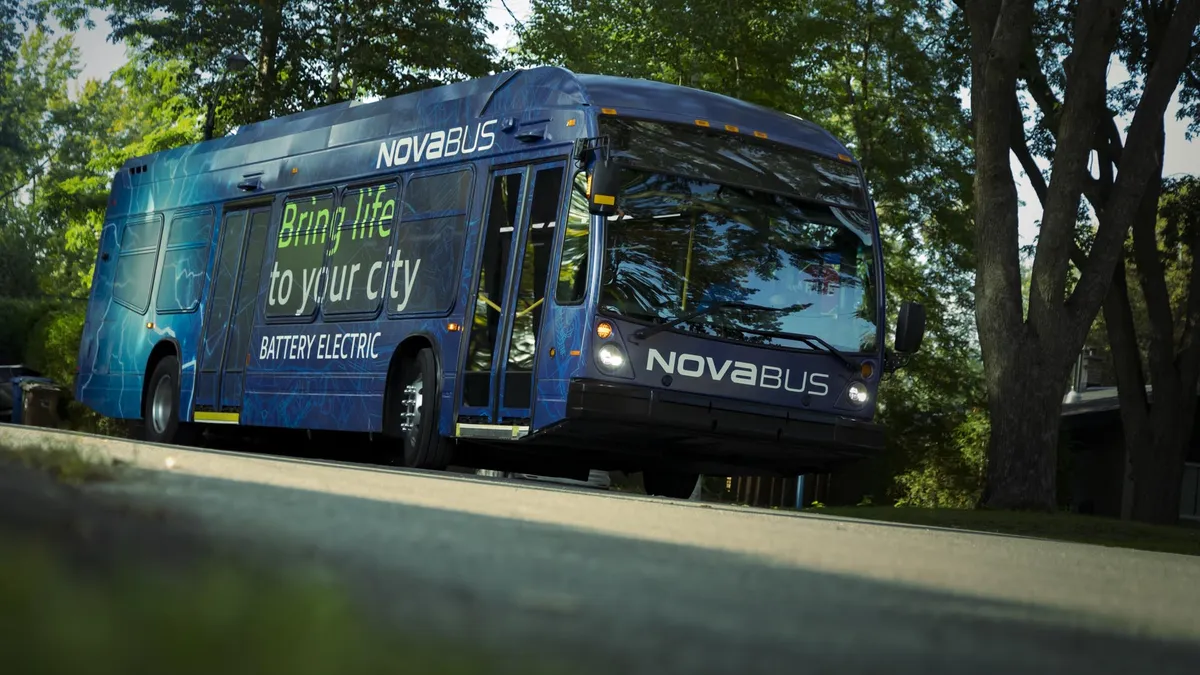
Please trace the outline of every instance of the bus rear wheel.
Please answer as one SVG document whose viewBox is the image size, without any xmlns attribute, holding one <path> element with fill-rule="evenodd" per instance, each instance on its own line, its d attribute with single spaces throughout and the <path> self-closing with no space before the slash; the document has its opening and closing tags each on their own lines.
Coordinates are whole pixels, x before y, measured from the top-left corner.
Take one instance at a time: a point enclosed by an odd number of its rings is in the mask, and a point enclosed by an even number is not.
<svg viewBox="0 0 1200 675">
<path fill-rule="evenodd" d="M 700 477 L 699 473 L 691 472 L 667 471 L 643 471 L 643 485 L 647 495 L 660 496 L 677 499 L 689 499 L 693 493 Z"/>
<path fill-rule="evenodd" d="M 400 441 L 402 451 L 389 450 L 389 462 L 411 468 L 443 470 L 449 465 L 453 447 L 438 431 L 438 403 L 441 389 L 437 369 L 436 359 L 431 349 L 423 348 L 403 363 L 399 375 L 400 379 L 393 390 L 396 394 L 390 402 L 388 414 L 388 436 Z"/>
<path fill-rule="evenodd" d="M 143 405 L 142 436 L 145 441 L 156 443 L 187 443 L 191 438 L 192 425 L 180 422 L 180 400 L 179 361 L 174 355 L 164 357 L 157 362 L 149 377 L 147 391 Z"/>
</svg>

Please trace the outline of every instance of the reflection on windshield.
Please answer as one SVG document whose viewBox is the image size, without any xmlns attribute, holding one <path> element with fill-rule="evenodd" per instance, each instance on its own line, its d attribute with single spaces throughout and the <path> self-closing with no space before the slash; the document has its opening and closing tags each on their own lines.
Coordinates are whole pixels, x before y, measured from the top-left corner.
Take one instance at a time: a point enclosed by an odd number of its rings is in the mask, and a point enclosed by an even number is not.
<svg viewBox="0 0 1200 675">
<path fill-rule="evenodd" d="M 802 203 L 775 196 L 675 176 L 624 170 L 621 214 L 610 217 L 607 227 L 601 311 L 652 325 L 672 320 L 714 302 L 731 301 L 790 311 L 773 311 L 743 307 L 726 308 L 704 314 L 675 329 L 755 343 L 806 349 L 801 341 L 750 333 L 756 331 L 812 334 L 822 338 L 839 349 L 853 352 L 873 350 L 876 340 L 874 268 L 869 223 L 861 212 Z"/>
<path fill-rule="evenodd" d="M 729 185 L 736 185 L 783 194 L 799 194 L 812 201 L 860 209 L 867 208 L 866 190 L 857 168 L 851 164 L 748 139 L 743 135 L 729 133 L 713 134 L 694 126 L 633 119 L 606 117 L 601 119 L 601 133 L 611 138 L 615 154 L 623 163 L 648 171 L 659 171 L 689 176 Z"/>
</svg>

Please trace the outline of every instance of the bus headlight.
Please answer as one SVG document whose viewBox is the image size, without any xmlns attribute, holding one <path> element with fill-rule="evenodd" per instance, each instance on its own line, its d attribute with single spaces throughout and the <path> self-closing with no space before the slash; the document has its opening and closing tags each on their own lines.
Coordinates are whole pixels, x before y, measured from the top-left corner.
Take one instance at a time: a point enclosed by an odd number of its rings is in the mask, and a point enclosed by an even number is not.
<svg viewBox="0 0 1200 675">
<path fill-rule="evenodd" d="M 852 382 L 848 389 L 848 397 L 852 404 L 859 406 L 866 404 L 869 399 L 869 392 L 867 388 L 863 383 L 857 382 Z"/>
<path fill-rule="evenodd" d="M 596 362 L 600 369 L 606 373 L 612 375 L 616 375 L 625 368 L 627 361 L 626 357 L 622 349 L 617 344 L 609 342 L 600 346 L 596 353 Z"/>
</svg>

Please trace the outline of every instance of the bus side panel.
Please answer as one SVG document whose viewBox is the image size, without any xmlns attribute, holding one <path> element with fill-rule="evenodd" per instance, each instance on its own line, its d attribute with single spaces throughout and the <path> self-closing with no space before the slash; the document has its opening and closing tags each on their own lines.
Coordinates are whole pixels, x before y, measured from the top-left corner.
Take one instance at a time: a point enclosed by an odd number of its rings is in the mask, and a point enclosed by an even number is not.
<svg viewBox="0 0 1200 675">
<path fill-rule="evenodd" d="M 258 326 L 253 333 L 251 348 L 251 364 L 247 371 L 242 423 L 248 425 L 367 432 L 381 432 L 383 427 L 383 398 L 389 364 L 398 346 L 410 336 L 421 335 L 430 342 L 441 363 L 457 363 L 459 333 L 448 331 L 446 323 L 460 319 L 438 317 L 421 319 Z M 453 391 L 455 377 L 447 371 L 443 390 Z"/>
<path fill-rule="evenodd" d="M 111 296 L 116 259 L 118 254 L 117 233 L 122 221 L 116 220 L 105 223 L 100 234 L 97 256 L 81 340 L 76 381 L 76 396 L 80 402 L 102 415 L 116 416 L 116 402 L 109 391 L 114 388 L 111 374 L 112 344 L 114 340 L 114 315 L 123 308 L 113 303 Z"/>
</svg>

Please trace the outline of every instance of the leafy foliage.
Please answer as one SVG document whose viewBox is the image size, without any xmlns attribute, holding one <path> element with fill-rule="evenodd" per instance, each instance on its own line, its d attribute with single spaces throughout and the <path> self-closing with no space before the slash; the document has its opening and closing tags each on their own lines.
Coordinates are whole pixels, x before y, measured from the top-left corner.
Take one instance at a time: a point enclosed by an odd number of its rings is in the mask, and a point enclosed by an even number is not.
<svg viewBox="0 0 1200 675">
<path fill-rule="evenodd" d="M 157 58 L 184 64 L 182 87 L 197 105 L 215 104 L 219 128 L 226 128 L 361 96 L 389 96 L 463 78 L 488 74 L 495 67 L 494 52 L 484 39 L 494 27 L 483 19 L 486 5 L 482 0 L 450 0 L 434 3 L 418 0 L 349 2 L 342 0 L 300 3 L 293 0 L 270 0 L 256 3 L 186 0 L 112 0 L 110 18 L 115 39 L 125 40 Z M 237 53 L 251 60 L 252 67 L 232 72 L 226 60 Z"/>
<path fill-rule="evenodd" d="M 978 463 L 960 441 L 978 422 L 981 371 L 973 334 L 971 180 L 970 129 L 958 95 L 966 74 L 963 28 L 921 1 L 887 0 L 847 3 L 829 0 L 747 1 L 605 0 L 585 3 L 568 0 L 533 0 L 531 21 L 518 29 L 520 41 L 514 56 L 518 63 L 562 65 L 573 70 L 643 78 L 702 88 L 815 120 L 845 141 L 862 163 L 878 209 L 884 240 L 890 326 L 902 300 L 920 300 L 928 309 L 928 333 L 921 352 L 905 369 L 886 380 L 880 395 L 882 421 L 891 429 L 889 452 L 866 481 L 873 484 L 916 466 L 932 466 L 933 488 L 967 496 L 977 489 Z M 926 499 L 913 482 L 873 486 L 902 499 Z"/>
</svg>

